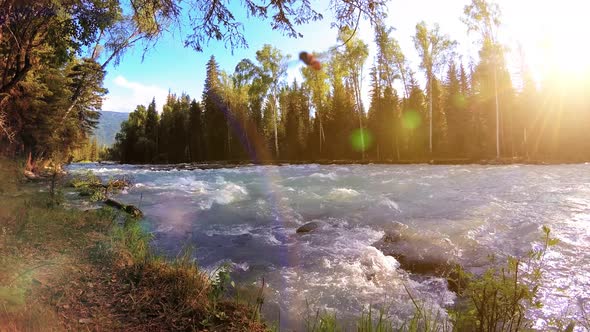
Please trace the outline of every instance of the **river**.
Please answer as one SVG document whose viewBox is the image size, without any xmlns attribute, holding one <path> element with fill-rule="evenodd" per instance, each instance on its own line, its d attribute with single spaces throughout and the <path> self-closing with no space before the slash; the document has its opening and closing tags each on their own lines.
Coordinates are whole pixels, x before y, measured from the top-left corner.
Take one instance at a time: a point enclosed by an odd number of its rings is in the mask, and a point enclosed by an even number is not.
<svg viewBox="0 0 590 332">
<path fill-rule="evenodd" d="M 265 314 L 270 320 L 279 318 L 283 327 L 298 327 L 308 308 L 332 311 L 344 319 L 358 314 L 369 304 L 385 307 L 393 320 L 404 321 L 413 311 L 407 289 L 431 308 L 443 308 L 456 300 L 443 278 L 411 275 L 391 256 L 387 256 L 373 246 L 393 226 L 405 225 L 418 236 L 446 243 L 449 250 L 443 253 L 475 269 L 486 265 L 488 253 L 500 256 L 523 255 L 540 242 L 542 225 L 547 225 L 561 242 L 545 256 L 546 279 L 541 293 L 544 307 L 531 313 L 541 330 L 548 319 L 579 316 L 579 303 L 590 300 L 590 164 L 541 166 L 535 165 L 486 166 L 478 165 L 444 166 L 418 165 L 326 165 L 248 166 L 236 168 L 199 170 L 166 169 L 144 166 L 85 164 L 72 164 L 67 169 L 74 174 L 90 170 L 103 179 L 124 176 L 132 180 L 132 187 L 116 197 L 123 202 L 140 206 L 145 214 L 144 227 L 155 234 L 154 247 L 174 257 L 186 244 L 196 246 L 195 257 L 199 265 L 211 272 L 224 263 L 232 266 L 234 278 L 246 285 L 257 286 L 263 277 L 267 286 Z M 312 232 L 304 234 L 295 233 L 298 227 L 313 220 L 321 226 Z"/>
</svg>

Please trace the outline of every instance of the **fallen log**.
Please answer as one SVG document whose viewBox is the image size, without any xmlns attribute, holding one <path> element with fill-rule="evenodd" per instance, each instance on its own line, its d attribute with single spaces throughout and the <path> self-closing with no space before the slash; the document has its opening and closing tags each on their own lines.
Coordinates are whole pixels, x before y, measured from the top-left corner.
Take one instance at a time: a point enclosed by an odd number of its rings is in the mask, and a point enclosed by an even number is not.
<svg viewBox="0 0 590 332">
<path fill-rule="evenodd" d="M 138 208 L 132 205 L 126 205 L 112 199 L 107 199 L 103 202 L 107 205 L 116 208 L 125 212 L 136 218 L 140 218 L 144 216 L 143 215 L 142 211 Z"/>
<path fill-rule="evenodd" d="M 24 169 L 23 174 L 27 179 L 32 181 L 39 180 L 39 177 L 34 173 L 30 171 Z"/>
</svg>

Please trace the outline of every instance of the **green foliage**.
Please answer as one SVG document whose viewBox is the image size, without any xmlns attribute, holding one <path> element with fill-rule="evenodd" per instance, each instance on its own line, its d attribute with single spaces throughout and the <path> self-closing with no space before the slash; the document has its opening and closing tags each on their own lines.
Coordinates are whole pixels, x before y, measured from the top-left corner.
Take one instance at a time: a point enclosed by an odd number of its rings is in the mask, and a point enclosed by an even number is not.
<svg viewBox="0 0 590 332">
<path fill-rule="evenodd" d="M 361 332 L 391 332 L 395 331 L 394 327 L 392 323 L 386 316 L 385 310 L 381 308 L 377 311 L 370 305 L 367 310 L 363 310 L 360 317 L 357 322 L 357 331 Z"/>
<path fill-rule="evenodd" d="M 87 171 L 85 174 L 77 175 L 70 180 L 69 185 L 78 191 L 80 196 L 89 197 L 89 200 L 93 202 L 106 200 L 109 194 L 118 192 L 129 186 L 129 181 L 124 178 L 110 178 L 104 185 L 99 177 L 90 171 Z"/>
<path fill-rule="evenodd" d="M 549 228 L 543 226 L 543 236 L 541 245 L 529 252 L 525 258 L 508 257 L 505 265 L 491 267 L 480 277 L 475 277 L 459 270 L 460 277 L 468 280 L 466 287 L 458 293 L 465 300 L 464 307 L 458 311 L 452 312 L 460 328 L 470 327 L 480 331 L 520 331 L 531 327 L 526 315 L 526 309 L 533 307 L 540 308 L 542 304 L 537 297 L 542 280 L 543 264 L 543 259 L 548 249 L 558 243 L 557 239 L 551 237 Z M 492 258 L 492 264 L 496 260 Z"/>
<path fill-rule="evenodd" d="M 230 272 L 231 274 L 231 266 L 229 263 L 225 263 L 215 269 L 210 277 L 211 285 L 211 289 L 209 295 L 210 300 L 213 304 L 215 311 L 218 302 L 226 295 L 229 287 L 235 288 L 235 283 L 231 279 Z"/>
<path fill-rule="evenodd" d="M 101 183 L 101 181 L 92 171 L 88 171 L 84 174 L 74 176 L 72 180 L 70 181 L 70 185 L 74 188 L 82 188 L 87 187 L 91 185 L 96 185 Z"/>
<path fill-rule="evenodd" d="M 112 235 L 112 239 L 113 243 L 129 251 L 135 262 L 145 262 L 151 255 L 150 242 L 154 236 L 143 229 L 139 220 L 134 218 L 127 217 L 122 226 L 118 225 L 113 228 Z"/>
<path fill-rule="evenodd" d="M 342 329 L 339 325 L 337 319 L 336 314 L 325 311 L 316 310 L 312 310 L 310 304 L 306 302 L 307 307 L 306 312 L 304 319 L 305 325 L 305 330 L 308 332 L 335 332 L 342 331 Z"/>
</svg>

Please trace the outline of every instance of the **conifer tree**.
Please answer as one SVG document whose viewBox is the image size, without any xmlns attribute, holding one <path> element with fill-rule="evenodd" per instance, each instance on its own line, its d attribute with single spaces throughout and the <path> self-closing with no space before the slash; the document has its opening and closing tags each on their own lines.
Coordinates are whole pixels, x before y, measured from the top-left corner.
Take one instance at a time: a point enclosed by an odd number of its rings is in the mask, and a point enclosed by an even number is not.
<svg viewBox="0 0 590 332">
<path fill-rule="evenodd" d="M 207 64 L 205 84 L 203 94 L 204 121 L 205 127 L 206 155 L 208 160 L 223 160 L 227 158 L 227 127 L 226 114 L 228 111 L 225 107 L 221 96 L 220 85 L 219 68 L 214 56 L 211 56 Z"/>
<path fill-rule="evenodd" d="M 189 112 L 189 121 L 188 132 L 190 160 L 193 161 L 204 161 L 203 129 L 202 120 L 202 110 L 200 105 L 197 101 L 193 99 L 190 105 Z"/>
<path fill-rule="evenodd" d="M 148 141 L 148 146 L 147 161 L 150 162 L 154 161 L 154 160 L 158 154 L 158 133 L 159 119 L 159 115 L 156 108 L 155 98 L 153 98 L 147 109 L 146 121 L 145 128 L 145 136 Z"/>
</svg>

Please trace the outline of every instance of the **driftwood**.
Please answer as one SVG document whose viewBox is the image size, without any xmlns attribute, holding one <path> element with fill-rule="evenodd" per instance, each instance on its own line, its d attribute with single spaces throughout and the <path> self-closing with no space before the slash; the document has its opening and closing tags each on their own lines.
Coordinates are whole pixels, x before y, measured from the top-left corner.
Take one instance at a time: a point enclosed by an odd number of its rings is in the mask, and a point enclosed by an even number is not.
<svg viewBox="0 0 590 332">
<path fill-rule="evenodd" d="M 126 205 L 112 199 L 107 199 L 103 202 L 107 205 L 116 208 L 125 212 L 136 218 L 141 218 L 143 215 L 142 211 L 138 208 L 132 205 Z"/>
<path fill-rule="evenodd" d="M 34 173 L 30 171 L 24 169 L 23 174 L 27 179 L 32 181 L 37 180 L 40 178 Z"/>
</svg>

